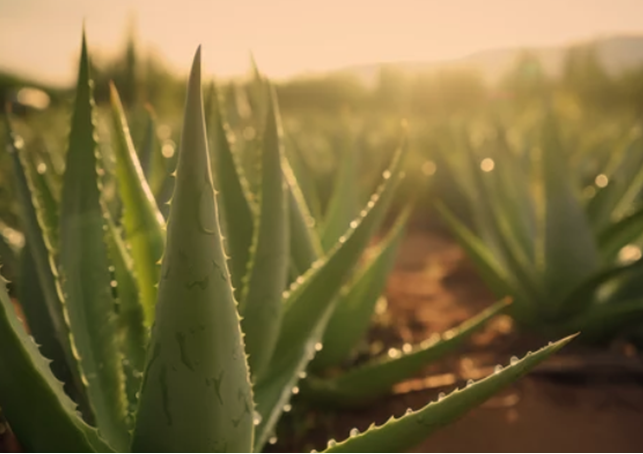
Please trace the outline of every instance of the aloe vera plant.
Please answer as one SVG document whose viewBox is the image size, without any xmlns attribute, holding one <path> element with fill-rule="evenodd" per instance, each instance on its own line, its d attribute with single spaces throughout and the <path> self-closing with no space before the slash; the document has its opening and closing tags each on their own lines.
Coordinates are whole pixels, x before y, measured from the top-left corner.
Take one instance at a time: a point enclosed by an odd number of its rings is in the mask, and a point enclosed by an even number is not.
<svg viewBox="0 0 643 454">
<path fill-rule="evenodd" d="M 392 269 L 414 202 L 412 197 L 384 239 L 374 247 L 367 260 L 358 265 L 339 291 L 321 341 L 323 349 L 317 353 L 309 368 L 307 379 L 302 381 L 301 394 L 314 402 L 351 407 L 366 404 L 389 391 L 397 383 L 414 375 L 429 363 L 455 351 L 470 335 L 484 326 L 488 320 L 505 311 L 508 305 L 505 299 L 462 325 L 441 335 L 437 333 L 420 345 L 402 345 L 351 369 L 347 374 L 337 377 L 337 368 L 353 359 L 360 343 L 365 337 L 378 302 L 382 297 L 387 275 Z M 290 276 L 296 287 L 303 278 L 302 274 L 336 245 L 345 240 L 344 233 L 358 225 L 360 215 L 359 202 L 355 181 L 358 177 L 354 150 L 347 146 L 343 152 L 330 205 L 321 221 L 314 220 L 298 181 L 310 181 L 310 176 L 301 167 L 297 178 L 287 157 L 282 157 L 282 167 L 289 195 L 290 261 Z M 251 234 L 246 230 L 252 219 L 251 213 L 258 211 L 240 165 L 236 161 L 228 136 L 229 130 L 219 106 L 214 86 L 210 103 L 215 134 L 215 160 L 221 165 L 213 165 L 213 173 L 219 175 L 225 211 L 223 226 L 228 218 L 234 224 L 228 227 L 230 247 L 240 257 L 247 251 Z M 265 82 L 254 63 L 253 97 L 259 106 L 271 105 L 272 100 L 261 98 Z M 383 176 L 386 180 L 391 178 L 391 170 L 386 170 Z M 344 144 L 352 142 L 350 135 L 341 139 Z M 383 212 L 390 201 L 380 201 Z M 255 123 L 258 130 L 264 122 L 257 119 Z M 228 198 L 234 198 L 236 203 L 227 206 Z M 267 125 L 269 130 L 274 118 L 270 117 Z M 399 158 L 398 167 L 403 169 L 403 161 Z M 381 225 L 381 215 L 374 225 Z M 366 207 L 374 205 L 374 197 Z M 261 336 L 263 346 L 267 340 Z"/>
<path fill-rule="evenodd" d="M 623 333 L 643 322 L 643 301 L 639 284 L 643 270 L 639 249 L 643 235 L 642 210 L 637 201 L 643 187 L 643 174 L 641 170 L 641 139 L 636 130 L 622 139 L 602 173 L 594 176 L 589 198 L 581 196 L 580 176 L 574 172 L 555 115 L 549 110 L 536 133 L 522 138 L 529 142 L 523 150 L 510 146 L 502 127 L 488 147 L 477 149 L 463 132 L 457 133 L 462 146 L 444 161 L 451 164 L 451 174 L 460 176 L 457 183 L 469 202 L 474 224 L 470 227 L 442 202 L 438 202 L 438 208 L 447 224 L 473 260 L 487 284 L 497 295 L 511 295 L 516 299 L 510 312 L 521 325 L 549 335 L 563 335 L 578 331 L 586 341 L 601 342 Z M 462 159 L 460 168 L 453 158 L 456 154 Z"/>
<path fill-rule="evenodd" d="M 119 191 L 123 207 L 123 220 L 115 220 L 102 199 L 100 184 L 103 171 L 97 149 L 87 47 L 83 39 L 75 104 L 60 205 L 43 203 L 42 188 L 28 177 L 24 145 L 8 124 L 7 148 L 14 158 L 18 189 L 21 194 L 28 259 L 24 266 L 35 273 L 38 291 L 22 292 L 23 304 L 40 305 L 32 314 L 50 327 L 30 338 L 17 317 L 3 284 L 0 294 L 0 407 L 24 448 L 33 451 L 102 452 L 125 451 L 261 451 L 315 353 L 320 350 L 327 327 L 343 297 L 336 298 L 385 213 L 387 204 L 402 176 L 400 167 L 406 149 L 400 147 L 380 188 L 340 240 L 325 256 L 315 259 L 282 296 L 294 245 L 310 240 L 306 237 L 292 239 L 293 227 L 306 218 L 280 146 L 281 127 L 273 93 L 266 110 L 266 129 L 261 152 L 259 208 L 243 193 L 244 184 L 227 185 L 225 172 L 212 173 L 201 90 L 200 49 L 196 54 L 189 80 L 174 192 L 166 231 L 131 141 L 116 89 L 111 90 Z M 340 443 L 329 442 L 327 452 L 407 450 L 441 425 L 449 423 L 517 378 L 569 342 L 564 339 L 497 370 L 495 374 L 420 409 Z M 240 305 L 235 301 L 235 268 L 228 266 L 226 251 L 234 249 L 237 217 L 246 210 L 220 210 L 214 184 L 223 198 L 248 204 L 257 226 L 249 240 L 248 272 L 241 279 Z M 503 307 L 495 307 L 457 332 L 452 332 L 432 350 L 428 344 L 401 357 L 413 367 L 446 348 Z M 357 278 L 356 294 L 368 293 L 368 283 L 383 272 L 378 264 Z M 374 388 L 400 379 L 389 361 L 368 367 L 386 375 Z M 224 145 L 215 154 L 215 166 L 222 166 L 242 177 Z M 367 370 L 345 378 L 350 390 L 362 381 Z M 70 392 L 62 389 L 60 368 L 68 375 Z M 28 327 L 35 328 L 37 319 L 27 316 Z M 50 225 L 54 213 L 59 213 L 59 225 Z M 149 294 L 156 293 L 156 306 L 149 304 Z M 394 228 L 392 239 L 399 239 L 400 228 Z M 229 237 L 222 237 L 223 220 Z M 42 355 L 58 351 L 50 360 Z M 160 254 L 161 270 L 155 269 Z"/>
</svg>

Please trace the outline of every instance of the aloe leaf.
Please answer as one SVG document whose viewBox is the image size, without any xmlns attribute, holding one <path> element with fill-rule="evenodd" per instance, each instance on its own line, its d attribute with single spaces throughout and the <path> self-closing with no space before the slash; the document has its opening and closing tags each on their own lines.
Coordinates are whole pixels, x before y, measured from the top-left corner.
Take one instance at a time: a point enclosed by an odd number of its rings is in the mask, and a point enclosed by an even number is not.
<svg viewBox="0 0 643 454">
<path fill-rule="evenodd" d="M 324 452 L 403 452 L 411 449 L 421 442 L 436 430 L 451 423 L 488 399 L 502 389 L 518 379 L 530 370 L 566 345 L 575 336 L 571 336 L 549 345 L 534 353 L 529 353 L 521 360 L 517 360 L 487 377 L 460 390 L 456 390 L 444 397 L 435 401 L 416 411 L 409 411 L 404 415 L 397 419 L 393 417 L 381 426 L 372 425 L 366 432 L 351 437 L 341 442 L 330 441 L 328 447 Z"/>
<path fill-rule="evenodd" d="M 97 169 L 97 144 L 94 137 L 93 105 L 86 40 L 83 32 L 82 46 L 77 89 L 68 148 L 61 204 L 60 249 L 60 271 L 74 344 L 79 354 L 80 367 L 87 380 L 87 391 L 99 431 L 112 446 L 119 450 L 125 449 L 128 444 L 128 435 L 125 423 L 126 409 L 126 400 L 124 392 L 124 380 L 118 343 L 116 337 L 117 329 L 110 281 L 109 264 L 105 242 L 104 221 L 100 203 L 100 193 Z"/>
<path fill-rule="evenodd" d="M 342 289 L 334 312 L 327 325 L 323 340 L 323 350 L 317 354 L 311 365 L 314 369 L 319 370 L 339 364 L 348 357 L 358 343 L 367 332 L 376 304 L 386 285 L 386 278 L 392 269 L 395 262 L 397 251 L 403 237 L 405 229 L 411 210 L 409 205 L 398 218 L 395 224 L 384 240 L 379 244 L 371 259 L 361 268 L 356 278 Z"/>
<path fill-rule="evenodd" d="M 325 251 L 329 251 L 337 242 L 342 235 L 348 230 L 350 224 L 355 218 L 359 211 L 358 191 L 356 190 L 357 160 L 356 152 L 355 148 L 349 145 L 353 142 L 348 138 L 344 138 L 341 150 L 341 159 L 336 179 L 333 186 L 334 188 L 324 219 L 322 231 L 322 245 Z"/>
<path fill-rule="evenodd" d="M 599 248 L 604 259 L 610 261 L 614 260 L 622 248 L 628 244 L 635 241 L 641 237 L 643 233 L 643 208 L 641 208 L 609 226 L 599 234 L 598 239 Z"/>
<path fill-rule="evenodd" d="M 541 300 L 544 295 L 542 291 L 542 283 L 537 271 L 535 262 L 529 259 L 529 252 L 522 247 L 517 234 L 517 230 L 513 228 L 510 215 L 511 207 L 502 202 L 506 198 L 505 189 L 494 193 L 492 182 L 494 178 L 484 178 L 482 169 L 478 166 L 470 143 L 466 141 L 464 147 L 472 178 L 477 196 L 476 202 L 478 213 L 484 223 L 485 234 L 492 239 L 495 253 L 502 259 L 507 273 L 512 281 L 512 286 L 522 293 L 528 304 L 535 300 Z"/>
<path fill-rule="evenodd" d="M 80 398 L 78 391 L 82 393 L 83 389 L 75 390 L 72 369 L 69 368 L 64 351 L 56 336 L 56 332 L 47 311 L 43 292 L 37 274 L 37 269 L 28 243 L 22 250 L 21 259 L 21 278 L 17 285 L 17 294 L 19 303 L 28 325 L 29 331 L 38 345 L 43 356 L 51 360 L 51 368 L 56 378 L 66 384 L 66 391 L 75 401 Z"/>
<path fill-rule="evenodd" d="M 387 393 L 397 383 L 411 377 L 416 374 L 425 366 L 452 352 L 474 333 L 482 328 L 487 322 L 505 311 L 510 303 L 510 299 L 506 299 L 497 303 L 455 328 L 427 340 L 415 347 L 408 345 L 408 351 L 393 349 L 386 354 L 338 376 L 330 379 L 311 377 L 305 382 L 306 390 L 310 389 L 314 398 L 345 406 L 353 406 L 362 404 Z"/>
<path fill-rule="evenodd" d="M 138 149 L 140 166 L 147 181 L 149 182 L 150 175 L 156 147 L 157 147 L 156 126 L 155 115 L 153 110 L 150 105 L 146 105 L 145 110 L 147 118 L 147 122 L 142 140 Z M 110 90 L 112 85 L 110 84 Z"/>
<path fill-rule="evenodd" d="M 23 247 L 24 237 L 21 233 L 9 227 L 0 220 L 0 265 L 5 276 L 11 281 L 17 282 L 20 278 L 20 267 L 18 258 Z"/>
<path fill-rule="evenodd" d="M 239 322 L 218 223 L 217 207 L 210 169 L 201 90 L 201 62 L 200 47 L 195 56 L 189 80 L 174 196 L 169 215 L 167 246 L 163 261 L 156 320 L 152 333 L 134 433 L 132 449 L 138 452 L 160 451 L 181 452 L 250 452 L 253 438 L 253 398 Z"/>
<path fill-rule="evenodd" d="M 136 281 L 134 276 L 132 259 L 127 250 L 120 233 L 108 211 L 104 208 L 104 214 L 108 229 L 107 238 L 108 253 L 114 269 L 118 307 L 117 313 L 119 337 L 121 348 L 124 353 L 123 366 L 126 378 L 126 390 L 131 413 L 138 399 L 137 394 L 140 389 L 144 367 L 146 351 L 149 335 L 144 323 L 144 311 L 139 299 L 139 293 Z"/>
<path fill-rule="evenodd" d="M 361 216 L 323 262 L 318 262 L 297 282 L 285 294 L 285 311 L 280 336 L 268 371 L 256 385 L 255 390 L 257 408 L 262 417 L 262 421 L 258 427 L 255 445 L 256 450 L 260 450 L 270 434 L 290 396 L 300 374 L 322 345 L 321 340 L 325 327 L 335 307 L 335 298 L 341 287 L 346 281 L 384 215 L 403 176 L 402 167 L 408 150 L 405 140 L 396 153 L 388 170 L 384 176 L 385 181 L 371 198 Z"/>
<path fill-rule="evenodd" d="M 322 219 L 321 201 L 319 195 L 312 172 L 309 165 L 306 161 L 298 144 L 291 139 L 291 152 L 287 154 L 287 160 L 292 168 L 293 174 L 303 196 L 305 203 L 314 219 Z"/>
<path fill-rule="evenodd" d="M 70 330 L 65 313 L 64 300 L 59 286 L 58 273 L 54 259 L 55 252 L 52 243 L 52 237 L 47 233 L 52 231 L 46 228 L 46 216 L 40 203 L 42 199 L 36 195 L 37 188 L 29 178 L 29 174 L 21 156 L 23 152 L 23 140 L 12 131 L 10 123 L 7 118 L 6 126 L 8 134 L 7 149 L 12 156 L 17 195 L 22 209 L 21 217 L 26 239 L 35 267 L 38 278 L 38 285 L 42 292 L 45 304 L 46 313 L 39 316 L 49 318 L 50 322 L 42 322 L 52 327 L 54 335 L 59 347 L 50 347 L 54 349 L 61 349 L 64 353 L 65 361 L 72 374 L 72 387 L 79 393 L 78 397 L 82 412 L 87 419 L 91 420 L 92 413 L 84 395 L 85 388 L 77 362 L 77 357 L 74 353 L 70 336 Z"/>
<path fill-rule="evenodd" d="M 596 194 L 589 202 L 587 209 L 588 216 L 596 231 L 600 231 L 609 227 L 610 223 L 621 218 L 626 215 L 643 187 L 643 173 L 639 170 L 643 162 L 643 156 L 640 151 L 643 143 L 638 127 L 635 127 L 618 142 L 607 166 L 602 173 L 609 178 L 607 187 L 599 188 Z"/>
<path fill-rule="evenodd" d="M 217 88 L 213 82 L 211 97 L 211 116 L 212 134 L 214 138 L 211 153 L 211 161 L 212 171 L 219 194 L 221 214 L 224 219 L 226 249 L 230 258 L 230 265 L 235 296 L 239 299 L 243 293 L 243 280 L 247 273 L 250 260 L 250 249 L 253 241 L 254 223 L 254 217 L 253 213 L 256 209 L 245 175 L 241 166 L 236 160 L 236 156 L 230 146 L 229 129 L 222 111 Z"/>
<path fill-rule="evenodd" d="M 24 170 L 31 187 L 32 187 L 32 195 L 42 227 L 44 235 L 52 250 L 56 250 L 58 243 L 58 227 L 59 223 L 58 206 L 49 183 L 43 174 L 38 171 L 32 156 L 24 156 Z"/>
<path fill-rule="evenodd" d="M 496 259 L 486 245 L 478 237 L 453 215 L 449 209 L 440 201 L 437 201 L 435 205 L 438 211 L 453 233 L 460 244 L 465 250 L 477 267 L 483 279 L 497 297 L 509 295 L 513 295 L 515 291 L 510 284 L 504 268 Z"/>
<path fill-rule="evenodd" d="M 313 263 L 323 255 L 323 250 L 320 239 L 315 228 L 315 220 L 311 215 L 297 180 L 287 158 L 282 159 L 282 167 L 285 180 L 287 184 L 288 198 L 288 208 L 290 223 L 290 251 L 295 279 L 305 273 L 311 267 Z"/>
<path fill-rule="evenodd" d="M 554 307 L 561 302 L 556 296 L 569 290 L 593 273 L 598 268 L 598 253 L 590 225 L 582 207 L 572 189 L 568 170 L 564 158 L 558 130 L 551 112 L 545 120 L 541 161 L 543 192 L 544 240 L 543 253 L 545 282 L 549 293 L 553 298 L 545 298 L 544 301 L 552 301 L 554 311 L 560 308 Z"/>
<path fill-rule="evenodd" d="M 148 117 L 148 122 L 143 140 L 140 149 L 140 160 L 142 169 L 151 191 L 157 201 L 160 196 L 168 175 L 166 161 L 161 152 L 161 148 L 157 138 L 156 127 L 157 122 L 155 113 L 151 106 L 146 105 L 146 110 Z"/>
<path fill-rule="evenodd" d="M 120 196 L 123 202 L 123 223 L 125 228 L 126 240 L 131 248 L 135 274 L 140 292 L 140 299 L 145 311 L 145 324 L 150 327 L 154 319 L 154 311 L 157 294 L 157 285 L 159 281 L 159 262 L 163 253 L 165 241 L 164 220 L 156 205 L 155 199 L 146 181 L 131 139 L 127 122 L 118 93 L 115 87 L 112 83 L 110 86 L 112 113 L 116 138 L 116 145 L 114 149 L 116 160 L 116 172 Z"/>
<path fill-rule="evenodd" d="M 5 283 L 0 279 L 0 343 L 2 350 L 0 357 L 0 406 L 23 448 L 30 452 L 113 452 L 99 437 L 96 430 L 87 425 L 76 412 L 76 406 L 63 390 L 62 384 L 55 378 L 49 367 L 49 361 L 42 357 L 35 342 L 27 336 L 21 323 L 17 317 L 5 289 Z"/>
<path fill-rule="evenodd" d="M 279 335 L 282 313 L 282 294 L 285 288 L 289 262 L 289 229 L 288 207 L 285 186 L 282 176 L 281 162 L 283 158 L 283 133 L 274 89 L 271 89 L 261 160 L 260 210 L 256 232 L 253 244 L 247 282 L 244 286 L 244 294 L 239 311 L 242 317 L 242 329 L 245 335 L 246 350 L 251 373 L 256 377 L 260 376 L 269 363 Z"/>
</svg>

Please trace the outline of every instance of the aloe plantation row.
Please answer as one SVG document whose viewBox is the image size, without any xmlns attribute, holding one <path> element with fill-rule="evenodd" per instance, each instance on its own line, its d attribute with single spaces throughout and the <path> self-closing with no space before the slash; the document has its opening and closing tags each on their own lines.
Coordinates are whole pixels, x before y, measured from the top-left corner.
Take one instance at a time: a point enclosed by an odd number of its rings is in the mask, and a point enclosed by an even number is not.
<svg viewBox="0 0 643 454">
<path fill-rule="evenodd" d="M 180 144 L 174 159 L 167 159 L 151 134 L 135 147 L 116 85 L 111 85 L 109 113 L 99 110 L 93 100 L 90 58 L 84 36 L 66 153 L 56 154 L 33 148 L 16 132 L 19 120 L 5 113 L 6 146 L 3 152 L 12 164 L 12 185 L 19 207 L 20 233 L 3 226 L 0 256 L 17 295 L 15 302 L 0 285 L 0 409 L 23 449 L 30 451 L 103 452 L 260 452 L 273 437 L 281 415 L 291 410 L 293 394 L 305 401 L 357 407 L 387 394 L 395 384 L 418 373 L 429 363 L 455 351 L 468 337 L 500 313 L 524 314 L 538 301 L 529 293 L 531 281 L 511 280 L 513 287 L 489 272 L 500 297 L 515 295 L 516 303 L 503 299 L 458 327 L 415 345 L 393 350 L 346 368 L 366 334 L 415 202 L 411 196 L 382 239 L 373 246 L 397 194 L 421 191 L 405 185 L 406 162 L 413 157 L 401 127 L 400 143 L 374 192 L 364 207 L 356 208 L 350 183 L 354 164 L 347 157 L 338 176 L 335 193 L 323 219 L 315 217 L 302 188 L 308 183 L 300 170 L 296 173 L 285 151 L 281 117 L 274 88 L 258 74 L 253 118 L 260 137 L 255 148 L 242 150 L 233 139 L 216 85 L 207 81 L 204 101 L 201 76 L 201 49 L 197 50 L 188 81 Z M 440 427 L 450 423 L 520 377 L 569 342 L 569 336 L 511 363 L 478 381 L 360 433 L 354 430 L 342 441 L 329 440 L 324 452 L 385 452 L 409 450 Z M 586 326 L 578 321 L 552 333 L 557 335 Z M 155 117 L 148 115 L 149 131 L 155 131 Z M 557 301 L 542 295 L 554 311 Z M 592 302 L 580 294 L 578 306 Z M 553 209 L 574 216 L 566 206 Z"/>
</svg>

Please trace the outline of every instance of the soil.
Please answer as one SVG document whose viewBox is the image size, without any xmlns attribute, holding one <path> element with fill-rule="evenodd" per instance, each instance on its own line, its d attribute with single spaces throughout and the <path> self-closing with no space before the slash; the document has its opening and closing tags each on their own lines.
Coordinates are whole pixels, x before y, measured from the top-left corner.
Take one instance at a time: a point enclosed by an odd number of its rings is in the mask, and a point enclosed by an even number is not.
<svg viewBox="0 0 643 454">
<path fill-rule="evenodd" d="M 572 343 L 532 373 L 452 424 L 435 432 L 412 452 L 642 452 L 643 446 L 643 364 L 634 347 L 617 343 L 609 348 L 597 351 Z M 496 301 L 482 282 L 459 246 L 447 236 L 424 229 L 409 232 L 401 246 L 394 272 L 389 277 L 386 293 L 389 307 L 370 334 L 371 349 L 382 350 L 407 342 L 416 344 L 434 333 L 447 331 Z M 548 340 L 518 333 L 511 320 L 503 316 L 490 323 L 456 354 L 426 368 L 420 376 L 397 386 L 392 396 L 378 401 L 371 407 L 358 410 L 335 410 L 303 409 L 295 414 L 286 415 L 279 428 L 277 445 L 268 447 L 270 451 L 297 452 L 325 449 L 325 440 L 346 438 L 353 426 L 364 432 L 372 423 L 382 424 L 392 415 L 401 416 L 407 408 L 418 409 L 436 398 L 440 392 L 448 392 L 472 379 L 486 376 L 498 364 L 507 364 L 512 355 L 521 356 L 546 344 Z"/>
</svg>

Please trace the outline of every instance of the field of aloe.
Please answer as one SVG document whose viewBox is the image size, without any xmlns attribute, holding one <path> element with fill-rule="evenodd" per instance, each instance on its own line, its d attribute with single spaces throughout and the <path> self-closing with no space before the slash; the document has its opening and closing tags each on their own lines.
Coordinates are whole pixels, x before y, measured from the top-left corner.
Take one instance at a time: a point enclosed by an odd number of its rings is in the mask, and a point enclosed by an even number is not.
<svg viewBox="0 0 643 454">
<path fill-rule="evenodd" d="M 444 90 L 436 109 L 423 111 L 395 102 L 395 93 L 365 101 L 350 84 L 274 84 L 254 65 L 250 81 L 224 83 L 201 74 L 201 48 L 196 50 L 188 81 L 166 78 L 167 87 L 126 77 L 134 68 L 110 75 L 95 65 L 83 35 L 75 89 L 51 94 L 51 107 L 39 110 L 8 92 L 0 129 L 0 271 L 6 284 L 0 287 L 0 450 L 48 452 L 243 452 L 316 450 L 325 452 L 482 451 L 640 450 L 641 366 L 638 351 L 643 340 L 643 146 L 637 100 L 606 105 L 576 84 L 555 84 L 543 76 L 508 81 L 512 97 L 483 96 L 463 83 Z M 448 98 L 447 93 L 470 93 L 468 98 Z"/>
</svg>

